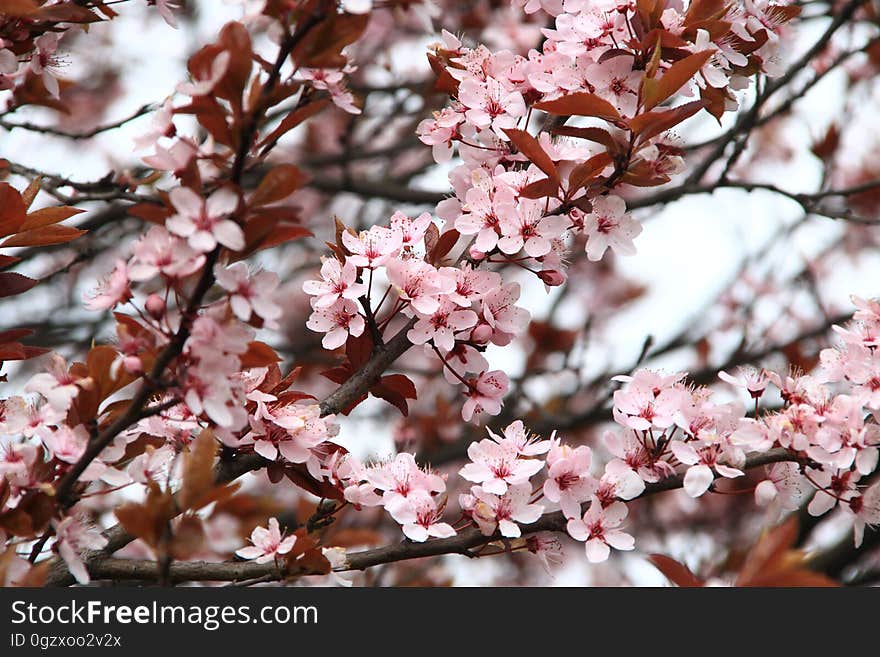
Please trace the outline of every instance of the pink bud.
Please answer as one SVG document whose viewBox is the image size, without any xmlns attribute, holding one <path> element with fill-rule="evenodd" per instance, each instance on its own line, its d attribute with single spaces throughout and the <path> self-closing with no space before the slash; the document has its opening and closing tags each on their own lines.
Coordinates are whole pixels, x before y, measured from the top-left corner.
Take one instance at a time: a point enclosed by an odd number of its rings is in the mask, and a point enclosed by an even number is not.
<svg viewBox="0 0 880 657">
<path fill-rule="evenodd" d="M 149 295 L 145 303 L 145 308 L 151 317 L 158 320 L 164 316 L 166 309 L 166 303 L 160 296 L 154 293 L 154 294 Z"/>
<path fill-rule="evenodd" d="M 478 261 L 483 260 L 486 256 L 486 254 L 478 249 L 474 246 L 471 246 L 469 250 L 469 254 L 472 259 Z"/>
<path fill-rule="evenodd" d="M 473 329 L 471 336 L 471 340 L 476 343 L 481 344 L 486 343 L 490 340 L 494 330 L 487 324 L 481 324 Z"/>
<path fill-rule="evenodd" d="M 142 360 L 136 356 L 127 356 L 123 358 L 123 366 L 126 372 L 130 374 L 140 374 L 143 370 Z"/>
<path fill-rule="evenodd" d="M 536 273 L 542 281 L 548 286 L 552 287 L 561 285 L 565 282 L 565 277 L 559 270 L 542 270 Z"/>
</svg>

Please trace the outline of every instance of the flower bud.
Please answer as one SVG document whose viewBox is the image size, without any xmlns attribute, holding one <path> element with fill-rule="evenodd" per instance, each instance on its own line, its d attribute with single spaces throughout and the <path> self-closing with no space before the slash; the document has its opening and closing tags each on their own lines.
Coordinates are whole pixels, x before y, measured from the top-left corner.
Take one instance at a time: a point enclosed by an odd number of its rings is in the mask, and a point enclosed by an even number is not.
<svg viewBox="0 0 880 657">
<path fill-rule="evenodd" d="M 149 315 L 155 319 L 160 319 L 164 316 L 166 309 L 166 303 L 160 296 L 154 293 L 154 294 L 149 295 L 145 303 L 145 308 Z"/>
</svg>

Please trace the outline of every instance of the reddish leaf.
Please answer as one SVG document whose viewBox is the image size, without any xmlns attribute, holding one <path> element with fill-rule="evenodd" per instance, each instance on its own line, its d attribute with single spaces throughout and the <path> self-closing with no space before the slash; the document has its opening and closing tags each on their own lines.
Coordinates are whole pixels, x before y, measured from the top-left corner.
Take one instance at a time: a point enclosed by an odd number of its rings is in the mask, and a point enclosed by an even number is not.
<svg viewBox="0 0 880 657">
<path fill-rule="evenodd" d="M 607 101 L 594 94 L 583 92 L 577 92 L 553 100 L 536 103 L 533 108 L 557 115 L 570 116 L 588 116 L 601 118 L 615 122 L 619 122 L 621 117 L 616 108 Z"/>
<path fill-rule="evenodd" d="M 660 554 L 651 554 L 648 559 L 673 583 L 682 588 L 703 587 L 704 583 L 691 572 L 686 566 L 667 556 Z"/>
<path fill-rule="evenodd" d="M 268 345 L 259 341 L 253 341 L 248 344 L 248 348 L 246 352 L 240 356 L 241 364 L 242 369 L 265 367 L 269 366 L 282 360 L 275 351 Z"/>
<path fill-rule="evenodd" d="M 520 190 L 520 195 L 526 198 L 536 199 L 556 196 L 559 186 L 549 178 L 542 178 L 538 180 L 530 183 Z"/>
<path fill-rule="evenodd" d="M 0 272 L 0 298 L 20 294 L 30 289 L 36 285 L 38 281 L 14 272 Z"/>
<path fill-rule="evenodd" d="M 32 0 L 0 0 L 0 14 L 5 14 L 11 17 L 28 17 L 35 13 L 38 9 L 38 5 Z"/>
<path fill-rule="evenodd" d="M 332 103 L 330 100 L 325 98 L 321 98 L 308 103 L 287 114 L 277 127 L 258 144 L 261 148 L 271 145 L 286 133 L 296 127 L 309 118 L 322 110 Z"/>
<path fill-rule="evenodd" d="M 25 220 L 19 230 L 27 230 L 55 224 L 75 215 L 84 212 L 84 210 L 67 206 L 62 206 L 58 207 L 47 207 L 28 214 Z"/>
<path fill-rule="evenodd" d="M 173 214 L 172 210 L 166 206 L 158 203 L 141 202 L 128 207 L 126 210 L 127 214 L 144 220 L 150 223 L 164 225 L 166 219 Z"/>
<path fill-rule="evenodd" d="M 440 264 L 458 242 L 460 235 L 456 229 L 449 229 L 440 235 L 433 247 L 429 252 L 429 262 L 436 264 Z"/>
<path fill-rule="evenodd" d="M 612 157 L 606 152 L 602 152 L 577 165 L 571 172 L 569 178 L 568 194 L 570 195 L 584 186 L 591 180 L 600 175 L 605 168 L 613 162 Z"/>
<path fill-rule="evenodd" d="M 560 180 L 559 174 L 556 165 L 537 140 L 531 134 L 526 131 L 517 129 L 505 129 L 504 131 L 511 141 L 517 148 L 519 152 L 523 154 L 532 162 L 548 175 L 551 181 L 558 187 Z"/>
<path fill-rule="evenodd" d="M 249 200 L 250 204 L 255 207 L 266 205 L 285 199 L 300 187 L 305 180 L 305 176 L 299 168 L 290 164 L 283 164 L 274 167 L 264 176 L 258 187 Z"/>
<path fill-rule="evenodd" d="M 205 494 L 214 489 L 214 480 L 213 465 L 217 447 L 217 443 L 212 430 L 203 430 L 191 445 L 189 453 L 184 455 L 183 466 L 183 481 L 179 496 L 180 505 L 182 509 L 196 509 L 205 505 Z"/>
<path fill-rule="evenodd" d="M 22 200 L 26 208 L 30 208 L 41 188 L 42 178 L 39 176 L 31 181 L 26 189 L 21 194 Z"/>
<path fill-rule="evenodd" d="M 0 247 L 40 246 L 65 243 L 73 240 L 87 232 L 73 227 L 55 224 L 57 225 L 49 225 L 24 231 L 8 237 L 0 246 Z"/>
<path fill-rule="evenodd" d="M 690 81 L 701 68 L 713 56 L 714 51 L 708 50 L 692 54 L 674 63 L 663 75 L 659 80 L 645 77 L 643 81 L 643 91 L 642 98 L 645 108 L 650 110 L 680 90 L 684 85 Z"/>
<path fill-rule="evenodd" d="M 705 107 L 705 102 L 701 100 L 687 103 L 673 109 L 649 112 L 635 117 L 629 123 L 630 130 L 639 137 L 641 142 L 646 142 L 655 136 L 677 125 L 698 112 Z"/>
<path fill-rule="evenodd" d="M 17 233 L 26 218 L 26 208 L 20 193 L 8 183 L 0 183 L 0 237 Z"/>
<path fill-rule="evenodd" d="M 608 131 L 597 127 L 584 127 L 560 126 L 553 128 L 552 132 L 556 135 L 567 136 L 584 139 L 604 145 L 609 152 L 616 153 L 620 150 L 620 145 Z"/>
<path fill-rule="evenodd" d="M 371 394 L 390 403 L 399 409 L 404 416 L 408 416 L 408 408 L 407 399 L 417 399 L 417 392 L 414 383 L 404 375 L 400 374 L 393 374 L 382 377 L 379 382 L 370 389 Z"/>
</svg>

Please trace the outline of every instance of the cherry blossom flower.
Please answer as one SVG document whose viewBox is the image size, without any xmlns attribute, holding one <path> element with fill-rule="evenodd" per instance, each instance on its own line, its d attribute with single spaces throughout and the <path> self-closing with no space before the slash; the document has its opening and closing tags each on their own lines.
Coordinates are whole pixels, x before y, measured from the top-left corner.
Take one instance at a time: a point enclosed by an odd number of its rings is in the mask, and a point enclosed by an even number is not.
<svg viewBox="0 0 880 657">
<path fill-rule="evenodd" d="M 518 458 L 518 453 L 505 444 L 500 444 L 490 439 L 484 439 L 470 444 L 467 452 L 471 462 L 459 469 L 459 475 L 471 482 L 478 483 L 486 492 L 501 495 L 505 494 L 509 486 L 528 483 L 531 477 L 544 467 L 544 462 L 538 459 Z"/>
<path fill-rule="evenodd" d="M 268 523 L 268 529 L 261 526 L 256 527 L 253 531 L 250 538 L 252 545 L 237 549 L 235 554 L 244 559 L 254 560 L 258 563 L 268 563 L 275 560 L 278 556 L 282 556 L 290 552 L 296 541 L 296 536 L 282 537 L 278 520 L 272 516 Z"/>
<path fill-rule="evenodd" d="M 79 393 L 80 389 L 92 388 L 93 382 L 91 378 L 83 378 L 70 373 L 65 360 L 57 354 L 52 353 L 49 357 L 45 367 L 46 371 L 32 375 L 25 387 L 25 391 L 38 393 L 44 397 L 52 408 L 61 412 L 66 412 L 73 400 Z"/>
<path fill-rule="evenodd" d="M 354 265 L 371 269 L 384 265 L 401 249 L 403 237 L 401 231 L 394 231 L 381 226 L 373 226 L 367 231 L 363 231 L 357 237 L 348 231 L 343 231 L 341 238 L 344 246 L 351 254 L 348 259 Z"/>
<path fill-rule="evenodd" d="M 586 218 L 584 231 L 587 237 L 586 252 L 589 260 L 596 261 L 601 259 L 609 246 L 619 255 L 634 255 L 636 251 L 632 241 L 641 233 L 642 225 L 625 212 L 626 204 L 620 197 L 608 195 L 594 199 L 592 203 L 592 209 Z"/>
<path fill-rule="evenodd" d="M 628 513 L 628 509 L 624 503 L 616 502 L 603 509 L 598 498 L 593 497 L 588 508 L 581 518 L 572 518 L 567 521 L 567 533 L 576 540 L 585 542 L 586 555 L 589 562 L 598 563 L 607 560 L 610 555 L 610 549 L 624 550 L 632 550 L 634 546 L 634 540 L 632 536 L 622 531 L 620 527 Z"/>
<path fill-rule="evenodd" d="M 47 91 L 55 98 L 59 98 L 60 94 L 59 84 L 56 76 L 60 62 L 57 53 L 58 45 L 60 38 L 59 34 L 55 32 L 46 32 L 34 40 L 35 52 L 30 61 L 29 67 L 32 72 L 40 76 Z"/>
<path fill-rule="evenodd" d="M 525 115 L 527 110 L 522 96 L 519 92 L 506 89 L 500 81 L 491 77 L 482 82 L 468 77 L 459 86 L 458 99 L 466 108 L 465 116 L 473 125 L 480 129 L 491 129 L 499 139 L 508 140 L 503 130 L 515 128 L 519 118 Z"/>
<path fill-rule="evenodd" d="M 146 281 L 161 273 L 165 277 L 174 280 L 186 277 L 198 271 L 204 263 L 204 255 L 194 250 L 184 241 L 170 234 L 164 227 L 154 226 L 135 243 L 128 271 L 129 278 L 136 282 Z"/>
<path fill-rule="evenodd" d="M 73 516 L 68 516 L 59 522 L 52 520 L 55 528 L 56 546 L 59 554 L 78 583 L 87 585 L 90 581 L 90 576 L 81 555 L 86 550 L 100 550 L 107 545 L 108 539 L 93 527 Z"/>
<path fill-rule="evenodd" d="M 455 334 L 473 327 L 477 322 L 477 315 L 472 310 L 459 308 L 456 304 L 446 298 L 442 298 L 438 309 L 429 316 L 421 317 L 407 334 L 408 339 L 414 344 L 419 345 L 432 341 L 437 348 L 444 353 L 452 350 L 455 344 Z"/>
<path fill-rule="evenodd" d="M 83 297 L 86 308 L 90 310 L 106 310 L 127 302 L 132 298 L 128 273 L 128 267 L 124 260 L 118 259 L 112 272 L 105 280 L 100 283 L 94 292 Z"/>
<path fill-rule="evenodd" d="M 315 308 L 306 324 L 313 331 L 325 333 L 322 344 L 325 349 L 335 349 L 342 346 L 347 340 L 349 335 L 356 337 L 362 335 L 365 327 L 364 319 L 358 312 L 358 307 L 356 303 L 348 299 L 339 299 L 332 306 L 321 308 Z"/>
<path fill-rule="evenodd" d="M 499 530 L 502 536 L 510 538 L 517 538 L 521 536 L 521 530 L 518 524 L 530 524 L 538 520 L 543 512 L 543 507 L 538 504 L 529 503 L 532 488 L 528 483 L 515 486 L 511 486 L 503 496 L 495 495 L 484 490 L 479 486 L 474 486 L 469 494 L 461 495 L 460 502 L 462 509 L 471 514 L 483 534 L 488 536 Z"/>
<path fill-rule="evenodd" d="M 406 497 L 398 496 L 385 504 L 385 508 L 394 519 L 402 525 L 403 533 L 411 540 L 417 542 L 425 542 L 429 537 L 444 538 L 454 536 L 456 532 L 449 523 L 439 522 L 442 512 L 432 497 L 426 492 L 422 490 L 417 490 L 412 494 Z"/>
<path fill-rule="evenodd" d="M 168 230 L 187 239 L 190 246 L 197 251 L 206 252 L 213 250 L 219 243 L 233 250 L 242 250 L 245 245 L 244 233 L 239 225 L 233 220 L 224 218 L 236 210 L 239 200 L 237 195 L 228 188 L 222 188 L 212 193 L 206 200 L 188 187 L 178 187 L 170 192 L 170 199 L 178 213 L 165 220 Z"/>
<path fill-rule="evenodd" d="M 501 219 L 500 228 L 503 235 L 498 241 L 498 248 L 504 253 L 512 255 L 523 249 L 529 257 L 537 258 L 545 255 L 551 251 L 552 240 L 559 238 L 567 228 L 568 220 L 563 216 L 544 216 L 543 202 L 539 201 L 528 202 L 522 201 L 517 206 L 517 212 L 512 215 L 507 215 Z"/>
<path fill-rule="evenodd" d="M 502 405 L 501 400 L 506 393 L 509 385 L 509 379 L 503 371 L 494 370 L 486 372 L 481 372 L 477 378 L 470 380 L 471 384 L 466 394 L 468 398 L 461 409 L 462 416 L 465 421 L 469 421 L 476 415 L 483 412 L 493 416 L 500 413 Z"/>
<path fill-rule="evenodd" d="M 455 280 L 428 263 L 414 258 L 402 260 L 396 260 L 388 264 L 387 273 L 389 281 L 397 288 L 402 299 L 408 300 L 415 311 L 424 316 L 430 316 L 437 312 L 440 307 L 440 295 L 447 294 L 455 290 Z"/>
<path fill-rule="evenodd" d="M 685 474 L 683 485 L 685 492 L 692 497 L 698 497 L 707 491 L 713 482 L 715 477 L 713 470 L 723 477 L 732 478 L 738 477 L 744 474 L 740 469 L 719 463 L 719 459 L 726 457 L 724 446 L 719 443 L 709 443 L 702 441 L 687 443 L 679 441 L 675 441 L 670 444 L 670 448 L 678 460 L 685 464 L 690 465 Z"/>
<path fill-rule="evenodd" d="M 322 280 L 308 280 L 303 285 L 303 291 L 316 297 L 313 303 L 313 308 L 325 308 L 333 305 L 340 299 L 355 300 L 366 294 L 368 288 L 365 284 L 357 282 L 357 268 L 351 259 L 347 259 L 343 265 L 335 258 L 323 258 L 320 272 Z"/>
<path fill-rule="evenodd" d="M 766 372 L 752 368 L 744 367 L 737 368 L 741 378 L 736 378 L 725 372 L 719 372 L 718 377 L 728 383 L 734 386 L 744 388 L 753 399 L 759 399 L 763 394 L 769 381 Z"/>
<path fill-rule="evenodd" d="M 547 457 L 548 473 L 543 489 L 545 497 L 552 502 L 558 503 L 567 518 L 581 517 L 581 503 L 590 499 L 597 489 L 597 482 L 591 475 L 592 452 L 588 446 L 580 446 L 573 449 L 557 442 L 550 450 Z"/>
<path fill-rule="evenodd" d="M 215 268 L 215 277 L 219 285 L 229 293 L 230 306 L 237 317 L 244 321 L 248 321 L 253 314 L 266 321 L 271 326 L 272 322 L 281 317 L 282 311 L 275 299 L 275 292 L 280 282 L 277 274 L 270 272 L 261 272 L 251 275 L 246 264 L 242 262 L 238 262 L 226 267 L 218 264 Z"/>
<path fill-rule="evenodd" d="M 769 506 L 773 504 L 783 510 L 792 511 L 798 509 L 805 494 L 805 479 L 800 475 L 799 466 L 793 463 L 777 463 L 767 467 L 768 478 L 758 484 L 755 489 L 755 501 L 760 506 Z"/>
</svg>

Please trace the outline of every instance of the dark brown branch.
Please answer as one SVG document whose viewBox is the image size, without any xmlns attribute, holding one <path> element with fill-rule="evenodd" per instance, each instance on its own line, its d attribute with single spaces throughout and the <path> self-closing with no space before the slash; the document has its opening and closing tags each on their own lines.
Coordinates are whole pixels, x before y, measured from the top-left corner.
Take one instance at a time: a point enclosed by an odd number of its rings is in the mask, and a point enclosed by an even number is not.
<svg viewBox="0 0 880 657">
<path fill-rule="evenodd" d="M 151 104 L 145 104 L 128 116 L 113 122 L 99 126 L 84 132 L 68 132 L 49 126 L 44 126 L 28 122 L 14 123 L 0 119 L 0 126 L 8 131 L 19 129 L 75 140 L 88 139 L 120 127 L 154 110 L 155 106 Z"/>
</svg>

